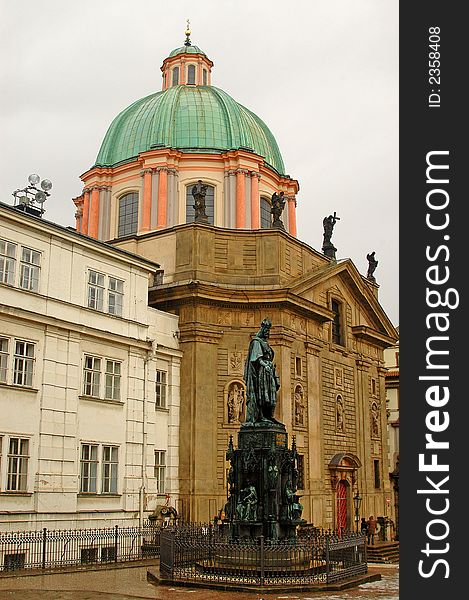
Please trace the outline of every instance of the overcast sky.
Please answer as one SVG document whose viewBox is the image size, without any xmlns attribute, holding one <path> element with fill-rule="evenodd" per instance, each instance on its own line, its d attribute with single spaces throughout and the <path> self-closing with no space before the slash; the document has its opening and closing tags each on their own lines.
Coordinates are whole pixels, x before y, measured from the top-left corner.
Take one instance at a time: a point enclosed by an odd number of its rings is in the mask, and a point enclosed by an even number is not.
<svg viewBox="0 0 469 600">
<path fill-rule="evenodd" d="M 399 325 L 398 305 L 398 0 L 206 0 L 173 2 L 154 0 L 0 0 L 0 201 L 12 203 L 12 191 L 26 185 L 28 175 L 33 172 L 53 182 L 52 195 L 47 201 L 45 218 L 66 226 L 75 224 L 72 198 L 80 195 L 83 187 L 79 176 L 93 166 L 102 140 L 113 118 L 135 100 L 161 89 L 161 63 L 171 50 L 183 44 L 187 17 L 191 20 L 191 42 L 201 48 L 214 63 L 211 82 L 262 118 L 276 137 L 288 174 L 300 183 L 297 212 L 298 238 L 321 251 L 324 217 L 336 211 L 341 220 L 335 226 L 332 241 L 338 250 L 337 258 L 351 258 L 361 274 L 367 274 L 367 253 L 375 250 L 379 263 L 375 272 L 381 303 L 394 325 Z"/>
</svg>

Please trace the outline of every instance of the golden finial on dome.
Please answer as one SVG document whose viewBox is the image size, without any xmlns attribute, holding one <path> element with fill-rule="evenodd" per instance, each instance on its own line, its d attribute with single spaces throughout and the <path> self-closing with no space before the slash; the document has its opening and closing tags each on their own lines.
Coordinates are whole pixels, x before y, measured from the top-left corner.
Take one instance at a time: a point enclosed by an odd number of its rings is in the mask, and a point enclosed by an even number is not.
<svg viewBox="0 0 469 600">
<path fill-rule="evenodd" d="M 190 46 L 191 44 L 189 37 L 191 33 L 190 26 L 190 21 L 191 20 L 187 19 L 187 24 L 185 33 L 186 37 L 186 39 L 184 43 L 186 46 Z"/>
</svg>

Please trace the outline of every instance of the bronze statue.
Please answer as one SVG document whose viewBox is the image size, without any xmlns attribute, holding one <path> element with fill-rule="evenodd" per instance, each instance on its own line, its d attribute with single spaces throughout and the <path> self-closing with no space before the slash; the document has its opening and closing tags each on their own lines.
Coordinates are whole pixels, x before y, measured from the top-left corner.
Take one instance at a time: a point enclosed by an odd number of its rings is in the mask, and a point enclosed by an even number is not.
<svg viewBox="0 0 469 600">
<path fill-rule="evenodd" d="M 236 515 L 239 520 L 244 521 L 257 521 L 257 507 L 258 499 L 255 487 L 252 484 L 241 490 L 239 501 L 236 508 Z"/>
<path fill-rule="evenodd" d="M 373 274 L 378 264 L 378 262 L 375 258 L 375 251 L 371 252 L 373 253 L 367 254 L 367 259 L 369 263 L 367 275 L 367 278 L 375 282 L 375 278 Z"/>
<path fill-rule="evenodd" d="M 295 488 L 291 481 L 287 480 L 284 491 L 285 495 L 286 511 L 286 515 L 287 519 L 293 520 L 297 520 L 301 518 L 303 507 L 301 503 L 299 503 Z"/>
<path fill-rule="evenodd" d="M 197 184 L 192 187 L 192 195 L 194 199 L 194 203 L 193 207 L 195 211 L 195 222 L 208 223 L 208 218 L 205 212 L 205 198 L 208 185 L 203 184 L 202 180 L 198 180 Z"/>
<path fill-rule="evenodd" d="M 246 383 L 246 423 L 254 423 L 262 421 L 278 422 L 273 416 L 276 404 L 277 391 L 280 387 L 280 380 L 276 372 L 276 368 L 273 362 L 274 352 L 268 342 L 269 335 L 272 322 L 267 318 L 261 322 L 261 328 L 251 341 L 245 366 L 244 378 Z"/>
<path fill-rule="evenodd" d="M 282 213 L 285 206 L 286 199 L 284 198 L 284 194 L 283 190 L 280 194 L 274 193 L 271 198 L 271 213 L 273 217 L 272 228 L 277 228 L 284 229 L 283 223 L 280 217 Z"/>
</svg>

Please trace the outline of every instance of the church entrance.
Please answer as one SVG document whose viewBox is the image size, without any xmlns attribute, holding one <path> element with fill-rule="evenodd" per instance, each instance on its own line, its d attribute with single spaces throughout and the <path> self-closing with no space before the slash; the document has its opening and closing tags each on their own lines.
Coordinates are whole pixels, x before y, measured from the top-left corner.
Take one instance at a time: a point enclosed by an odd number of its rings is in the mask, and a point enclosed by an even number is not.
<svg viewBox="0 0 469 600">
<path fill-rule="evenodd" d="M 348 491 L 350 488 L 348 484 L 345 480 L 340 480 L 337 486 L 337 492 L 336 496 L 337 500 L 337 507 L 336 511 L 337 517 L 337 528 L 343 531 L 348 529 L 349 518 L 348 517 Z"/>
</svg>

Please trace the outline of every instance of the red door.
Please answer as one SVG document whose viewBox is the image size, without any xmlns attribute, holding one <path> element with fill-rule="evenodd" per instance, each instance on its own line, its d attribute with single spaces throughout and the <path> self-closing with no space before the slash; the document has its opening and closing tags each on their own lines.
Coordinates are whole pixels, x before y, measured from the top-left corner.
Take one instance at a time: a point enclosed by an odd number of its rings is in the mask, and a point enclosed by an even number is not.
<svg viewBox="0 0 469 600">
<path fill-rule="evenodd" d="M 337 527 L 341 532 L 347 528 L 347 486 L 345 482 L 341 480 L 338 484 L 337 489 Z"/>
</svg>

